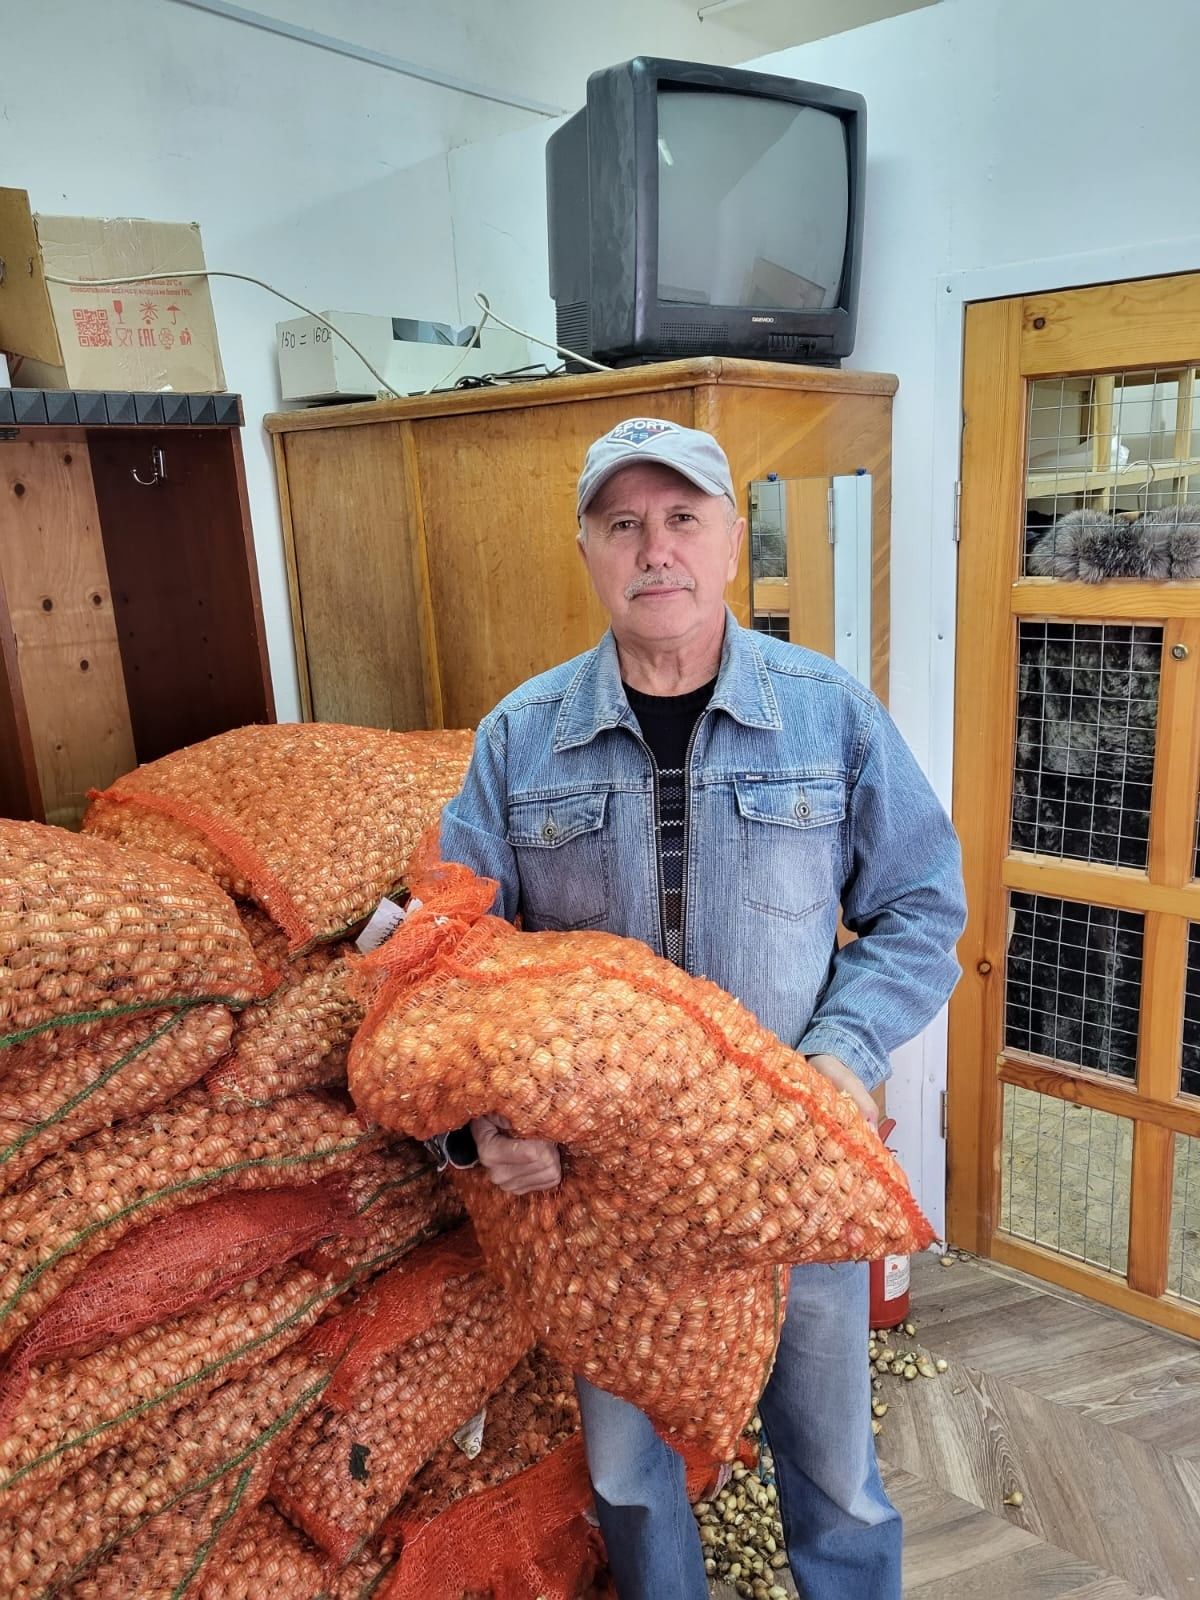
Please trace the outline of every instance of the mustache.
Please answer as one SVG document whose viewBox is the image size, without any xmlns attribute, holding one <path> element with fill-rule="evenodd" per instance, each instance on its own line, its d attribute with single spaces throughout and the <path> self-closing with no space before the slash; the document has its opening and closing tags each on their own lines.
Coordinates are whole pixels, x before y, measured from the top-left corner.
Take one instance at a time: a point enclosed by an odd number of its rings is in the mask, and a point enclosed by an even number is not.
<svg viewBox="0 0 1200 1600">
<path fill-rule="evenodd" d="M 670 578 L 649 574 L 631 582 L 624 591 L 625 600 L 630 600 L 647 591 L 667 589 L 695 590 L 695 581 L 688 577 Z"/>
</svg>

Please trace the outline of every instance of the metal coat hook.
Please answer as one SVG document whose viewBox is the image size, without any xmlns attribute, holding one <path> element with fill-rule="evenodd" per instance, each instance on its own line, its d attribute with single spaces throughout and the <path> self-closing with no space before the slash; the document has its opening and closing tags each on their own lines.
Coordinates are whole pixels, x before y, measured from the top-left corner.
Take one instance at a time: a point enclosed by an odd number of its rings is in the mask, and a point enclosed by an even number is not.
<svg viewBox="0 0 1200 1600">
<path fill-rule="evenodd" d="M 154 486 L 167 479 L 164 454 L 161 447 L 155 447 L 151 453 L 151 462 L 153 469 L 153 476 L 144 480 L 139 474 L 137 468 L 130 469 L 132 476 L 139 485 L 147 487 Z"/>
</svg>

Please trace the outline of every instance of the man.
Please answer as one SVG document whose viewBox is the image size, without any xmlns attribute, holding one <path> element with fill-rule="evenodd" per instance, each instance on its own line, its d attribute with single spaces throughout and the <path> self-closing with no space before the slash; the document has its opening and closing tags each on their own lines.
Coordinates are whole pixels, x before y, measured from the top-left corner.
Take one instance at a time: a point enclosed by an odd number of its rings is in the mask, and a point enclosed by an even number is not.
<svg viewBox="0 0 1200 1600">
<path fill-rule="evenodd" d="M 725 454 L 709 434 L 642 417 L 620 424 L 589 449 L 578 484 L 579 551 L 612 626 L 596 649 L 516 689 L 481 723 L 465 788 L 444 814 L 442 855 L 499 881 L 498 911 L 530 928 L 600 928 L 639 939 L 685 968 L 721 984 L 877 1121 L 871 1090 L 887 1076 L 889 1052 L 916 1034 L 946 1001 L 959 972 L 952 953 L 963 922 L 959 851 L 950 823 L 886 713 L 870 693 L 827 658 L 741 628 L 723 603 L 745 537 Z M 880 1484 L 869 1421 L 867 1268 L 853 1264 L 794 1268 L 779 1355 L 759 1408 L 774 1455 L 789 1564 L 807 1600 L 900 1600 L 900 1523 Z M 699 1539 L 686 1500 L 682 1464 L 638 1409 L 577 1379 L 595 1505 L 621 1600 L 703 1600 L 708 1593 Z M 554 1186 L 561 1176 L 557 1149 L 544 1141 L 511 1139 L 496 1118 L 472 1123 L 479 1159 L 497 1184 L 515 1194 Z M 858 939 L 836 950 L 838 911 Z"/>
</svg>

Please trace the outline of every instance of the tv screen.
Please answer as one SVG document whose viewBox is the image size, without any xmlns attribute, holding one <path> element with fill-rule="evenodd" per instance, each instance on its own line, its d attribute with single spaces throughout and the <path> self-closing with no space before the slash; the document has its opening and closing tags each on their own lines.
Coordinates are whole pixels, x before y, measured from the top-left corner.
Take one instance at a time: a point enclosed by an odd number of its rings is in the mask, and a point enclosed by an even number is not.
<svg viewBox="0 0 1200 1600">
<path fill-rule="evenodd" d="M 560 345 L 584 358 L 614 364 L 690 356 L 725 355 L 836 364 L 853 349 L 863 222 L 866 113 L 862 97 L 850 91 L 740 69 L 641 57 L 590 75 L 586 107 L 553 132 L 546 149 L 550 279 Z"/>
<path fill-rule="evenodd" d="M 843 278 L 850 217 L 846 138 L 843 120 L 827 111 L 744 95 L 660 87 L 658 95 L 658 299 L 673 303 L 822 311 L 837 306 Z"/>
</svg>

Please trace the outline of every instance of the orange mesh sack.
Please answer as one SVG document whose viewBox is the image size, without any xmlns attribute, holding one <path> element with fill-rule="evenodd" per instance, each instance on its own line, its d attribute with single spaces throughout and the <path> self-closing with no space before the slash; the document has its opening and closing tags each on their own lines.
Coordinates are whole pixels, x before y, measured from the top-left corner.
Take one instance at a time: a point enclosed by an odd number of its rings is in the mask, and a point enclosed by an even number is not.
<svg viewBox="0 0 1200 1600">
<path fill-rule="evenodd" d="M 269 1503 L 263 1503 L 246 1519 L 237 1538 L 229 1543 L 222 1554 L 206 1562 L 194 1587 L 195 1600 L 323 1600 L 330 1594 L 328 1560 Z"/>
<path fill-rule="evenodd" d="M 896 1162 L 852 1102 L 715 984 L 687 974 L 636 941 L 605 933 L 524 933 L 486 914 L 493 888 L 461 868 L 447 868 L 433 887 L 417 886 L 424 903 L 364 965 L 383 985 L 351 1052 L 350 1085 L 357 1104 L 380 1124 L 422 1139 L 490 1111 L 507 1117 L 517 1136 L 547 1138 L 566 1148 L 570 1164 L 563 1202 L 585 1199 L 599 1229 L 619 1239 L 637 1260 L 739 1265 L 857 1260 L 924 1249 L 933 1237 Z M 514 1221 L 528 1209 L 514 1198 Z"/>
<path fill-rule="evenodd" d="M 339 1568 L 283 1517 L 268 1500 L 244 1524 L 241 1532 L 220 1561 L 207 1563 L 196 1592 L 196 1600 L 373 1600 L 385 1575 L 394 1566 L 398 1553 L 386 1539 Z"/>
<path fill-rule="evenodd" d="M 415 1164 L 390 1153 L 367 1156 L 348 1186 L 356 1209 L 355 1233 L 289 1264 L 269 1268 L 253 1279 L 86 1354 L 58 1355 L 34 1367 L 7 1434 L 0 1434 L 0 1515 L 7 1515 L 160 1413 L 197 1402 L 223 1383 L 252 1370 L 299 1339 L 337 1298 L 375 1271 L 393 1263 L 441 1225 L 447 1193 L 421 1152 Z M 292 1238 L 277 1234 L 280 1250 L 315 1230 L 321 1202 L 313 1200 L 313 1225 L 305 1229 L 300 1214 Z M 77 1283 L 81 1288 L 104 1261 L 102 1257 Z M 262 1200 L 269 1205 L 280 1191 L 267 1191 Z M 176 1215 L 181 1222 L 204 1206 Z M 51 1307 L 42 1321 L 52 1320 L 56 1307 Z"/>
<path fill-rule="evenodd" d="M 314 1093 L 292 1097 L 260 1110 L 247 1110 L 234 1117 L 219 1111 L 202 1091 L 187 1090 L 163 1108 L 100 1131 L 43 1160 L 20 1186 L 0 1197 L 0 1350 L 8 1348 L 41 1312 L 96 1257 L 136 1226 L 222 1191 L 268 1188 L 296 1181 L 311 1181 L 351 1166 L 382 1137 L 338 1099 Z"/>
<path fill-rule="evenodd" d="M 237 1540 L 230 1545 L 222 1561 L 209 1564 L 196 1589 L 197 1600 L 316 1600 L 327 1592 L 327 1561 L 298 1530 L 294 1529 L 273 1506 L 265 1502 L 247 1520 Z"/>
<path fill-rule="evenodd" d="M 202 867 L 235 897 L 255 899 L 285 931 L 294 949 L 335 936 L 371 913 L 382 897 L 402 882 L 404 870 L 419 841 L 463 783 L 473 738 L 467 731 L 393 733 L 380 730 L 311 723 L 242 727 L 138 768 L 95 797 L 84 821 L 85 832 L 158 850 Z"/>
<path fill-rule="evenodd" d="M 237 1514 L 248 1515 L 264 1491 L 272 1457 L 319 1399 L 329 1374 L 313 1356 L 289 1350 L 244 1378 L 219 1388 L 202 1403 L 179 1410 L 142 1429 L 68 1477 L 16 1517 L 0 1515 L 0 1593 L 8 1600 L 27 1600 L 67 1590 L 100 1563 L 110 1561 L 154 1519 L 184 1507 L 195 1513 L 210 1489 L 218 1493 L 208 1504 L 206 1539 L 219 1521 L 228 1537 L 235 1535 Z M 124 1591 L 107 1587 L 104 1592 L 148 1597 L 172 1593 L 158 1582 L 157 1559 L 178 1559 L 179 1540 L 164 1538 L 171 1525 L 162 1522 L 153 1536 L 138 1542 L 138 1556 L 149 1568 L 137 1574 L 126 1567 Z"/>
<path fill-rule="evenodd" d="M 522 1360 L 486 1404 L 481 1445 L 473 1457 L 451 1438 L 420 1471 L 388 1524 L 397 1528 L 401 1537 L 446 1512 L 459 1498 L 489 1489 L 533 1465 L 580 1430 L 580 1416 L 571 1374 L 543 1350 L 536 1348 Z"/>
<path fill-rule="evenodd" d="M 202 1005 L 182 1010 L 158 1011 L 87 1027 L 48 1030 L 0 1053 L 0 1191 L 11 1187 L 47 1155 L 104 1126 L 159 1105 L 191 1085 L 227 1052 L 233 1035 L 233 1018 L 226 1006 Z"/>
<path fill-rule="evenodd" d="M 94 1259 L 19 1339 L 0 1370 L 0 1439 L 9 1426 L 25 1390 L 30 1370 L 56 1357 L 84 1354 L 175 1316 L 341 1232 L 359 1229 L 346 1180 L 335 1178 L 319 1184 L 216 1196 L 136 1229 L 113 1248 Z"/>
<path fill-rule="evenodd" d="M 65 1591 L 67 1600 L 128 1600 L 132 1596 L 163 1598 L 195 1593 L 206 1576 L 219 1584 L 230 1561 L 229 1550 L 265 1493 L 278 1444 L 263 1448 L 237 1469 L 232 1469 L 162 1513 L 143 1522 Z"/>
<path fill-rule="evenodd" d="M 266 995 L 276 979 L 257 960 L 229 899 L 203 875 L 183 865 L 52 827 L 0 819 L 0 1074 L 4 1071 L 3 1051 L 40 1031 L 201 1001 L 240 1006 Z"/>
<path fill-rule="evenodd" d="M 353 1282 L 378 1273 L 417 1246 L 461 1225 L 464 1218 L 462 1203 L 454 1188 L 436 1171 L 423 1147 L 406 1141 L 367 1154 L 354 1165 L 348 1181 L 359 1229 L 310 1253 L 307 1259 L 340 1279 L 353 1274 Z"/>
<path fill-rule="evenodd" d="M 493 886 L 448 866 L 415 887 L 424 905 L 363 966 L 381 987 L 351 1051 L 349 1082 L 358 1105 L 383 1124 L 422 1138 L 488 1111 L 504 1114 L 517 1136 L 551 1138 L 565 1150 L 565 1180 L 553 1194 L 514 1198 L 469 1173 L 461 1186 L 488 1261 L 533 1317 L 537 1337 L 566 1365 L 647 1409 L 664 1431 L 703 1442 L 718 1456 L 731 1450 L 769 1372 L 782 1312 L 775 1264 L 854 1259 L 924 1247 L 932 1237 L 894 1160 L 846 1097 L 715 985 L 689 976 L 636 942 L 601 933 L 522 933 L 486 914 Z"/>
<path fill-rule="evenodd" d="M 668 1268 L 660 1262 L 638 1263 L 619 1239 L 598 1230 L 585 1205 L 572 1206 L 562 1193 L 526 1196 L 522 1215 L 515 1222 L 509 1198 L 482 1174 L 473 1170 L 456 1176 L 488 1264 L 530 1316 L 537 1340 L 571 1371 L 641 1407 L 676 1448 L 691 1444 L 719 1462 L 731 1458 L 771 1373 L 786 1306 L 786 1270 L 778 1267 L 718 1268 L 707 1272 L 693 1263 Z"/>
<path fill-rule="evenodd" d="M 386 1584 L 378 1592 L 380 1600 L 520 1600 L 595 1600 L 616 1594 L 605 1580 L 603 1543 L 585 1516 L 592 1502 L 582 1438 L 576 1433 L 533 1464 L 476 1493 L 457 1499 L 439 1516 L 419 1522 L 404 1515 L 404 1506 L 388 1526 L 389 1536 L 400 1544 L 400 1558 Z M 703 1454 L 684 1448 L 688 1497 L 695 1500 L 708 1478 L 711 1464 Z"/>
<path fill-rule="evenodd" d="M 326 1357 L 340 1357 L 325 1409 L 297 1431 L 270 1487 L 272 1499 L 314 1542 L 340 1562 L 351 1558 L 376 1531 L 404 1493 L 413 1475 L 456 1428 L 469 1419 L 524 1354 L 532 1342 L 527 1322 L 507 1301 L 503 1291 L 483 1274 L 475 1241 L 455 1235 L 421 1250 L 369 1288 L 347 1312 L 317 1329 L 312 1339 Z"/>
<path fill-rule="evenodd" d="M 235 1025 L 232 1054 L 211 1073 L 206 1083 L 214 1097 L 225 1106 L 261 1105 L 304 1089 L 345 1085 L 347 1055 L 354 1032 L 362 1021 L 361 1003 L 346 985 L 350 966 L 344 945 L 331 943 L 292 959 L 283 969 L 280 984 L 266 1002 L 240 1014 Z"/>
<path fill-rule="evenodd" d="M 586 1588 L 597 1567 L 597 1544 L 585 1514 L 592 1500 L 581 1438 L 576 1436 L 535 1465 L 498 1486 L 457 1501 L 445 1514 L 406 1534 L 397 1566 L 378 1592 L 378 1600 L 462 1600 L 466 1595 L 494 1600 L 575 1600 Z"/>
</svg>

